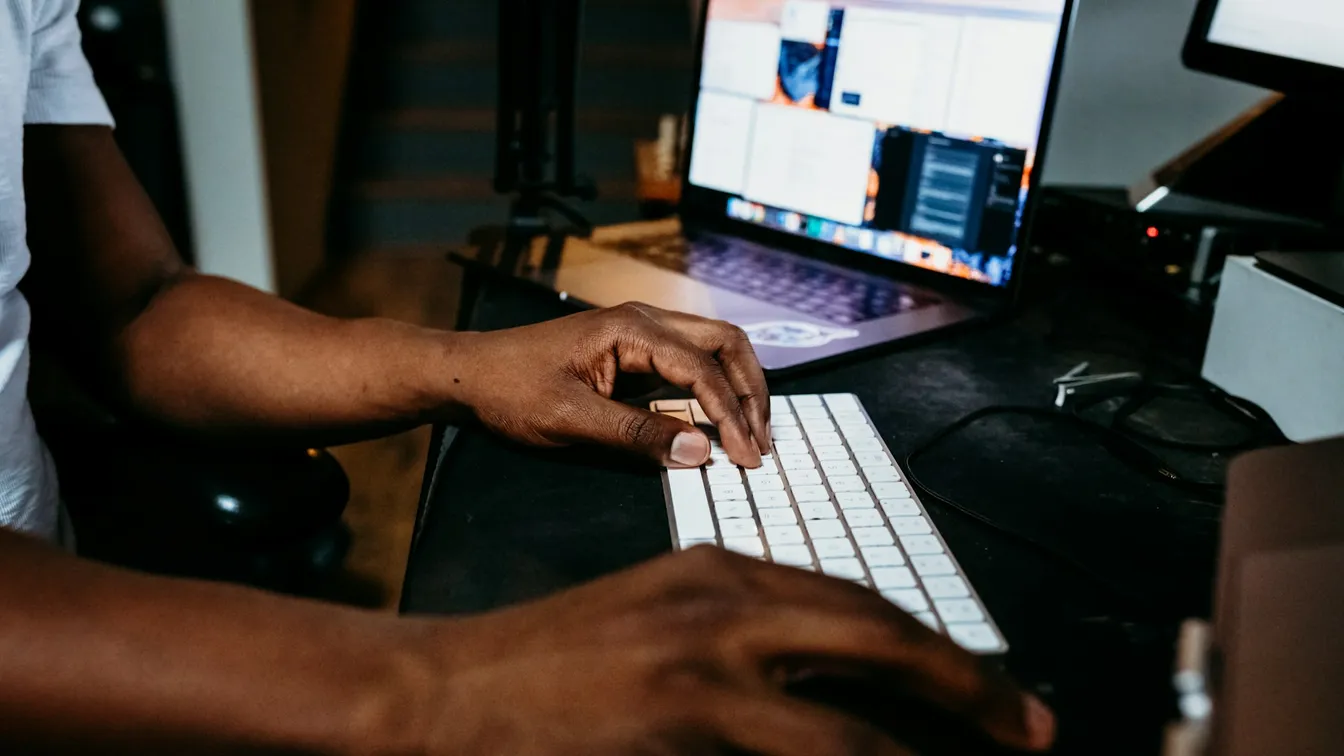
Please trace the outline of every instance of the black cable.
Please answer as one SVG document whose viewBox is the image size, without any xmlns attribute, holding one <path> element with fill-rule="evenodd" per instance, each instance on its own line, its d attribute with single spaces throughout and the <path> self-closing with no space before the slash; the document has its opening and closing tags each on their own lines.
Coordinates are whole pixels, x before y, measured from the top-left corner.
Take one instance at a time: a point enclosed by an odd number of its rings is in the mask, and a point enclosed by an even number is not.
<svg viewBox="0 0 1344 756">
<path fill-rule="evenodd" d="M 1015 539 L 1050 557 L 1068 565 L 1081 574 L 1135 605 L 1151 610 L 1156 608 L 1153 601 L 1116 583 L 1077 559 L 1032 536 L 998 522 L 984 513 L 964 505 L 932 488 L 921 480 L 916 470 L 916 461 L 951 435 L 988 417 L 999 415 L 1020 415 L 1069 425 L 1093 438 L 1118 460 L 1143 474 L 1189 493 L 1207 497 L 1222 490 L 1223 484 L 1192 480 L 1180 474 L 1155 453 L 1136 441 L 1135 437 L 1170 448 L 1194 451 L 1217 452 L 1247 449 L 1283 440 L 1283 436 L 1267 413 L 1252 403 L 1229 395 L 1211 386 L 1149 383 L 1122 397 L 1126 400 L 1106 425 L 1085 419 L 1079 413 L 1102 402 L 1119 397 L 1110 396 L 1075 405 L 1070 412 L 1023 406 L 991 406 L 968 414 L 933 434 L 907 455 L 905 462 L 908 478 L 924 495 L 948 508 Z M 1151 399 L 1172 395 L 1191 395 L 1210 401 L 1214 407 L 1248 428 L 1249 438 L 1233 444 L 1203 444 L 1172 441 L 1135 429 L 1127 420 Z M 1196 501 L 1203 506 L 1220 506 L 1203 501 Z"/>
<path fill-rule="evenodd" d="M 1013 406 L 991 406 L 968 414 L 933 434 L 906 456 L 905 464 L 908 480 L 927 497 L 998 532 L 1011 537 L 1050 557 L 1066 564 L 1089 579 L 1137 606 L 1153 610 L 1153 602 L 1147 597 L 1133 592 L 1111 580 L 1084 563 L 1027 534 L 998 522 L 984 513 L 966 506 L 940 493 L 922 481 L 916 472 L 915 461 L 951 435 L 987 417 L 1013 414 L 1050 420 L 1071 425 L 1096 438 L 1109 448 L 1111 431 L 1103 427 L 1073 415 L 1035 407 Z"/>
</svg>

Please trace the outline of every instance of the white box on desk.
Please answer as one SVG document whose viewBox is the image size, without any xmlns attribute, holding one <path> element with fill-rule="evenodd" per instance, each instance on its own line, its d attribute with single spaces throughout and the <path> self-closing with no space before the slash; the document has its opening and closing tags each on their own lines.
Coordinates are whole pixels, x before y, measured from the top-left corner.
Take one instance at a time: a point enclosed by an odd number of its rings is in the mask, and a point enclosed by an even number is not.
<svg viewBox="0 0 1344 756">
<path fill-rule="evenodd" d="M 1290 440 L 1304 442 L 1344 435 L 1344 307 L 1302 289 L 1257 266 L 1254 257 L 1231 257 L 1226 261 L 1202 372 L 1204 378 L 1231 394 L 1253 401 L 1269 413 Z"/>
</svg>

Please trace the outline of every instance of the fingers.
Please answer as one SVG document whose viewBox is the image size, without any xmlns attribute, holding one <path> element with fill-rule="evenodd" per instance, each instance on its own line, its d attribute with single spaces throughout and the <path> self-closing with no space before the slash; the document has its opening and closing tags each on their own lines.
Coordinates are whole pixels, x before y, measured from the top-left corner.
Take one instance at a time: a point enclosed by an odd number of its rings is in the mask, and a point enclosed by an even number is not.
<svg viewBox="0 0 1344 756">
<path fill-rule="evenodd" d="M 666 323 L 687 338 L 691 343 L 712 353 L 721 365 L 740 403 L 760 452 L 764 454 L 770 451 L 772 444 L 770 429 L 770 406 L 768 389 L 763 369 L 745 332 L 733 325 L 679 313 L 668 313 Z"/>
<path fill-rule="evenodd" d="M 568 423 L 569 432 L 573 434 L 572 440 L 594 442 L 644 456 L 664 466 L 676 468 L 698 467 L 706 462 L 710 455 L 709 439 L 703 432 L 691 425 L 670 416 L 650 412 L 604 398 L 594 393 L 585 393 L 578 400 L 583 406 L 576 410 L 580 417 Z"/>
<path fill-rule="evenodd" d="M 894 622 L 874 614 L 846 614 L 797 606 L 772 609 L 748 620 L 732 636 L 730 657 L 758 662 L 773 659 L 798 658 L 860 662 L 874 670 L 894 675 L 905 693 L 916 696 L 955 715 L 1006 746 L 1030 750 L 1044 750 L 1054 738 L 1054 719 L 1041 703 L 1021 692 L 1001 675 L 983 666 L 977 658 L 913 620 Z"/>
<path fill-rule="evenodd" d="M 618 339 L 617 354 L 622 371 L 655 372 L 669 382 L 693 393 L 710 421 L 715 424 L 724 447 L 733 462 L 751 468 L 760 467 L 760 448 L 753 442 L 751 428 L 744 415 L 737 394 L 719 362 L 707 351 L 696 346 L 680 334 L 636 307 L 631 328 L 625 330 Z"/>
<path fill-rule="evenodd" d="M 906 693 L 915 695 L 965 720 L 1005 746 L 1038 751 L 1051 745 L 1056 730 L 1053 715 L 1037 699 L 1025 695 L 1003 675 L 982 665 L 978 658 L 932 631 L 873 592 L 857 586 L 799 570 L 786 569 L 745 558 L 731 560 L 735 568 L 748 578 L 753 591 L 770 595 L 771 602 L 754 613 L 744 614 L 739 626 L 724 636 L 723 651 L 730 662 L 752 665 L 758 670 L 773 660 L 807 658 L 822 661 L 852 662 L 896 675 Z"/>
<path fill-rule="evenodd" d="M 712 713 L 719 736 L 740 751 L 765 756 L 910 756 L 911 752 L 899 745 L 873 726 L 834 710 L 779 694 L 764 693 L 760 694 L 724 694 L 725 700 L 712 704 Z"/>
</svg>

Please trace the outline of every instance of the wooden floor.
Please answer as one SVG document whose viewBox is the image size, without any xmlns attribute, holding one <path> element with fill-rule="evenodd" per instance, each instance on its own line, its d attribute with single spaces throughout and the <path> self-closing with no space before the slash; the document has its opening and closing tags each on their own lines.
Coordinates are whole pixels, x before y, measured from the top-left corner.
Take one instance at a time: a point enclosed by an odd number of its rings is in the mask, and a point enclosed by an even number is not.
<svg viewBox="0 0 1344 756">
<path fill-rule="evenodd" d="M 351 496 L 345 518 L 353 534 L 353 546 L 347 561 L 348 578 L 333 599 L 357 605 L 395 611 L 399 600 L 431 432 L 428 427 L 379 440 L 332 449 L 351 479 Z M 320 312 L 343 317 L 385 317 L 433 327 L 450 328 L 455 322 L 460 292 L 459 269 L 445 261 L 443 249 L 416 248 L 401 252 L 385 250 L 358 258 L 324 274 L 302 302 Z"/>
</svg>

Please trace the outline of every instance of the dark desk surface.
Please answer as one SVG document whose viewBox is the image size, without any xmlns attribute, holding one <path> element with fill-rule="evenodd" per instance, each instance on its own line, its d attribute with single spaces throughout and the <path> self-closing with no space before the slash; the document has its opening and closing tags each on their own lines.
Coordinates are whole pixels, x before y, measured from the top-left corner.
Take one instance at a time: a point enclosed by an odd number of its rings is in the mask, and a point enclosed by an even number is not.
<svg viewBox="0 0 1344 756">
<path fill-rule="evenodd" d="M 1102 578 L 1089 577 L 1059 558 L 925 499 L 940 529 L 1013 646 L 1005 662 L 1010 672 L 1053 704 L 1061 716 L 1061 753 L 1156 753 L 1162 724 L 1171 715 L 1169 676 L 1176 625 L 1182 618 L 1208 615 L 1219 511 L 1124 466 L 1075 429 L 1027 417 L 992 418 L 953 437 L 919 462 L 920 478 L 946 495 L 1083 563 Z M 404 611 L 420 613 L 474 613 L 541 595 L 635 564 L 671 548 L 658 471 L 588 449 L 547 452 L 522 449 L 470 428 L 455 434 L 438 428 L 402 603 Z M 1087 358 L 1095 369 L 1159 369 L 1147 363 L 1148 346 L 1087 294 L 1035 308 L 1011 322 L 987 325 L 772 384 L 773 393 L 857 392 L 899 459 L 929 435 L 969 412 L 990 405 L 1050 406 L 1052 379 Z M 561 304 L 513 286 L 490 284 L 475 305 L 474 328 L 491 330 L 563 314 Z M 1175 416 L 1174 422 L 1202 423 L 1198 417 Z"/>
</svg>

